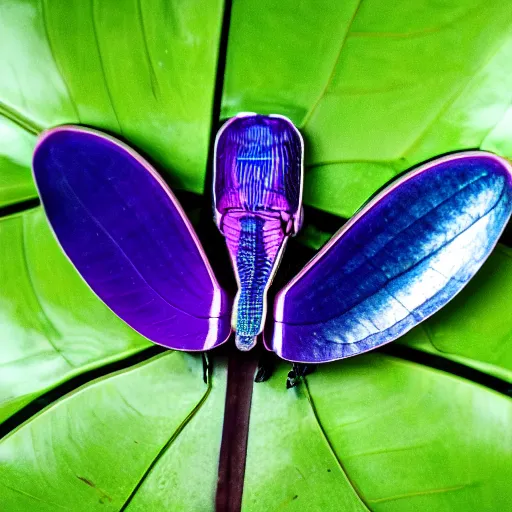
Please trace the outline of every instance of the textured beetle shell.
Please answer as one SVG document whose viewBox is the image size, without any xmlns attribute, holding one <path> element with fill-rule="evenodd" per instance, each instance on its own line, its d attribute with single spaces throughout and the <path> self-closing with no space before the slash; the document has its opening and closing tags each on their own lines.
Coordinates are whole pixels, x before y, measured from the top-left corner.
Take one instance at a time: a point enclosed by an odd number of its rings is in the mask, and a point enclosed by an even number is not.
<svg viewBox="0 0 512 512">
<path fill-rule="evenodd" d="M 298 132 L 290 121 L 280 116 L 246 115 L 229 120 L 219 133 L 216 146 L 215 197 L 215 209 L 222 214 L 231 209 L 237 209 L 249 212 L 282 211 L 293 215 L 299 211 L 301 203 L 302 163 L 302 141 Z"/>
<path fill-rule="evenodd" d="M 301 206 L 303 163 L 303 145 L 301 136 L 290 120 L 279 116 L 264 116 L 253 114 L 242 114 L 227 122 L 217 136 L 215 156 L 214 205 L 217 225 L 225 237 L 239 286 L 232 322 L 237 332 L 237 345 L 244 350 L 254 346 L 256 335 L 262 331 L 266 308 L 266 292 L 276 270 L 288 236 L 299 229 Z"/>
</svg>

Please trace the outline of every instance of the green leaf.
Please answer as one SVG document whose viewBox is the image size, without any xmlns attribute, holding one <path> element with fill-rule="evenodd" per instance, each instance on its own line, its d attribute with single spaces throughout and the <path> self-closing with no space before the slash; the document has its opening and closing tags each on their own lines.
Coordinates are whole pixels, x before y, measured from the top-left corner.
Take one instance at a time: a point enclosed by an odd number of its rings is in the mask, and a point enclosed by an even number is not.
<svg viewBox="0 0 512 512">
<path fill-rule="evenodd" d="M 512 296 L 510 292 L 512 288 L 512 249 L 499 244 L 490 257 L 478 273 L 459 295 L 440 311 L 398 341 L 406 345 L 456 361 L 512 383 Z"/>
<path fill-rule="evenodd" d="M 7 249 L 0 252 L 0 337 L 1 341 L 0 360 L 0 422 L 46 391 L 76 375 L 109 362 L 126 357 L 151 345 L 146 339 L 136 333 L 109 310 L 91 291 L 66 258 L 53 236 L 41 208 L 0 219 L 0 246 Z"/>
<path fill-rule="evenodd" d="M 25 130 L 11 120 L 2 116 L 2 109 L 0 103 L 0 207 L 29 199 L 36 196 L 36 190 L 30 172 L 30 166 L 35 138 L 35 134 Z"/>
<path fill-rule="evenodd" d="M 509 431 L 512 418 L 512 402 L 502 395 L 465 380 L 419 365 L 384 355 L 371 354 L 320 367 L 298 389 L 285 390 L 287 366 L 283 364 L 269 382 L 255 386 L 254 392 L 243 503 L 244 512 L 264 510 L 359 511 L 392 512 L 417 510 L 463 512 L 475 509 L 490 512 L 509 509 L 512 471 L 507 455 L 512 447 Z"/>
<path fill-rule="evenodd" d="M 220 0 L 205 3 L 198 0 L 172 3 L 163 0 L 151 1 L 86 2 L 73 0 L 64 3 L 45 0 L 22 0 L 0 4 L 0 111 L 1 127 L 9 122 L 32 134 L 38 133 L 41 129 L 65 123 L 78 123 L 109 131 L 125 139 L 157 161 L 174 187 L 203 192 L 210 132 L 212 105 L 223 5 Z M 20 149 L 10 147 L 4 139 L 0 143 L 0 182 L 8 185 L 11 192 L 2 191 L 0 203 L 20 201 L 35 189 L 28 187 L 30 159 L 24 150 L 22 164 L 17 158 Z M 26 136 L 18 130 L 20 139 L 18 146 Z"/>
<path fill-rule="evenodd" d="M 225 385 L 225 364 L 218 365 L 209 385 L 203 384 L 201 358 L 174 352 L 162 355 L 130 369 L 98 379 L 65 396 L 22 425 L 1 443 L 2 477 L 0 481 L 0 494 L 3 508 L 11 512 L 72 510 L 73 512 L 102 510 L 113 511 L 171 510 L 175 511 L 212 510 L 217 476 L 217 462 L 221 435 Z"/>
<path fill-rule="evenodd" d="M 234 3 L 230 29 L 222 113 L 225 118 L 239 111 L 277 112 L 289 115 L 305 134 L 307 170 L 304 192 L 306 203 L 348 218 L 376 190 L 396 174 L 420 162 L 445 152 L 482 146 L 512 158 L 510 131 L 512 124 L 510 63 L 512 59 L 512 10 L 507 2 L 472 0 L 434 5 L 428 2 L 374 0 L 335 2 L 324 0 L 313 2 L 239 0 Z"/>
</svg>

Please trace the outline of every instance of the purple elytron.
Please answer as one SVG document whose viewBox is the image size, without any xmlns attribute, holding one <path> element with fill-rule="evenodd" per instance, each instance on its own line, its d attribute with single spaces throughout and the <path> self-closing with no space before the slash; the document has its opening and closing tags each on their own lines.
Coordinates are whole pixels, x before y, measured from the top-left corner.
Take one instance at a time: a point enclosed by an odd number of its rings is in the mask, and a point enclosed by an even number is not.
<svg viewBox="0 0 512 512">
<path fill-rule="evenodd" d="M 240 114 L 226 123 L 218 133 L 215 148 L 214 194 L 216 224 L 226 240 L 239 288 L 234 305 L 232 325 L 236 332 L 236 346 L 242 350 L 250 350 L 256 343 L 257 335 L 262 332 L 266 313 L 266 293 L 280 261 L 288 237 L 296 234 L 299 229 L 302 216 L 303 144 L 301 135 L 289 120 L 281 116 L 264 116 L 252 114 Z"/>
<path fill-rule="evenodd" d="M 124 144 L 99 132 L 80 127 L 64 126 L 45 132 L 38 141 L 33 160 L 34 176 L 45 211 L 56 236 L 70 260 L 93 291 L 121 318 L 137 331 L 156 343 L 181 350 L 207 350 L 225 341 L 231 332 L 229 321 L 231 302 L 218 284 L 191 225 L 171 191 L 148 163 Z"/>
<path fill-rule="evenodd" d="M 234 325 L 237 346 L 244 351 L 253 347 L 266 320 L 266 294 L 289 236 L 298 232 L 302 218 L 303 143 L 298 130 L 285 117 L 241 114 L 225 123 L 217 136 L 215 160 L 215 220 L 226 241 L 240 289 L 234 303 L 220 287 L 195 234 L 177 200 L 150 164 L 130 148 L 109 136 L 87 128 L 67 126 L 52 129 L 41 135 L 33 157 L 34 177 L 51 227 L 66 254 L 93 291 L 122 319 L 153 342 L 178 350 L 206 351 L 226 341 Z M 449 302 L 475 274 L 495 246 L 512 213 L 512 167 L 506 160 L 486 152 L 468 151 L 439 158 L 401 176 L 364 206 L 276 297 L 273 314 L 264 328 L 265 345 L 285 360 L 318 364 L 363 353 L 396 339 Z"/>
</svg>

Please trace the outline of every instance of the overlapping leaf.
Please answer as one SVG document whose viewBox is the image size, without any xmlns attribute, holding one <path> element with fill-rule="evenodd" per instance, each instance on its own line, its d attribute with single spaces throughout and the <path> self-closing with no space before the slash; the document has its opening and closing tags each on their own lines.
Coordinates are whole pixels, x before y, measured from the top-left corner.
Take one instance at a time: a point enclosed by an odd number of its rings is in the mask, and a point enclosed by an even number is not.
<svg viewBox="0 0 512 512">
<path fill-rule="evenodd" d="M 0 422 L 49 389 L 70 378 L 87 370 L 127 356 L 150 346 L 148 341 L 136 333 L 117 317 L 94 295 L 66 258 L 53 236 L 41 209 L 37 209 L 0 219 L 0 322 Z"/>
<path fill-rule="evenodd" d="M 97 380 L 64 397 L 28 421 L 4 439 L 0 447 L 2 466 L 0 493 L 3 510 L 12 512 L 69 510 L 73 512 L 103 510 L 109 511 L 168 510 L 178 511 L 209 510 L 214 498 L 222 423 L 225 386 L 225 367 L 219 364 L 209 385 L 203 384 L 201 358 L 174 352 L 159 356 L 138 366 Z"/>
<path fill-rule="evenodd" d="M 465 380 L 393 357 L 371 354 L 324 366 L 306 379 L 308 384 L 286 394 L 283 389 L 287 369 L 284 364 L 269 382 L 255 387 L 249 440 L 243 508 L 246 512 L 262 510 L 361 511 L 404 511 L 418 510 L 463 512 L 477 508 L 482 511 L 507 510 L 510 503 L 509 482 L 512 472 L 507 455 L 512 447 L 509 425 L 512 420 L 512 404 L 508 398 Z"/>
</svg>

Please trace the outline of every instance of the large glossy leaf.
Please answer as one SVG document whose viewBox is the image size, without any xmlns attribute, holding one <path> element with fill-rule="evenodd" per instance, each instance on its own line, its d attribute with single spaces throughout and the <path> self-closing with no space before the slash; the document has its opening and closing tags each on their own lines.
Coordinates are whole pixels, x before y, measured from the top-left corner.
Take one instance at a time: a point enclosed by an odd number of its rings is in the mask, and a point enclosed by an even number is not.
<svg viewBox="0 0 512 512">
<path fill-rule="evenodd" d="M 397 173 L 419 162 L 448 151 L 481 146 L 512 157 L 510 138 L 511 116 L 510 104 L 512 45 L 512 10 L 507 2 L 471 0 L 439 4 L 423 1 L 352 0 L 343 2 L 324 0 L 313 2 L 240 0 L 234 3 L 230 29 L 222 113 L 226 118 L 239 111 L 278 112 L 288 114 L 305 134 L 308 169 L 305 184 L 305 199 L 308 204 L 348 217 L 377 189 Z"/>
<path fill-rule="evenodd" d="M 35 190 L 29 186 L 29 157 L 22 143 L 29 133 L 37 133 L 43 128 L 65 123 L 79 123 L 107 130 L 123 137 L 146 152 L 166 169 L 172 169 L 171 180 L 173 185 L 198 192 L 203 190 L 211 121 L 211 112 L 223 5 L 221 0 L 176 2 L 110 1 L 104 2 L 19 0 L 15 2 L 3 2 L 0 6 L 0 128 L 0 183 L 7 183 L 9 191 L 3 191 L 0 200 L 4 203 L 18 201 Z M 9 137 L 17 142 L 9 144 Z"/>
<path fill-rule="evenodd" d="M 509 484 L 512 472 L 508 455 L 511 448 L 510 423 L 512 419 L 512 403 L 506 397 L 460 378 L 392 357 L 371 354 L 329 365 L 307 378 L 307 385 L 287 392 L 283 389 L 287 368 L 283 365 L 266 385 L 257 385 L 254 390 L 243 506 L 244 512 L 263 510 L 360 511 L 461 511 L 474 510 L 494 512 L 511 508 Z"/>
<path fill-rule="evenodd" d="M 209 385 L 203 384 L 201 358 L 173 352 L 155 358 L 135 367 L 97 380 L 62 398 L 28 421 L 6 438 L 0 446 L 0 459 L 2 463 L 0 490 L 2 509 L 11 512 L 72 510 L 73 512 L 102 510 L 107 511 L 171 510 L 175 511 L 212 510 L 222 423 L 225 386 L 225 366 L 219 364 Z"/>
<path fill-rule="evenodd" d="M 0 220 L 0 330 L 0 422 L 49 389 L 62 382 L 87 370 L 130 355 L 151 345 L 146 339 L 136 333 L 110 311 L 93 293 L 82 280 L 60 249 L 52 235 L 42 210 L 38 208 L 28 212 L 4 218 Z"/>
</svg>

